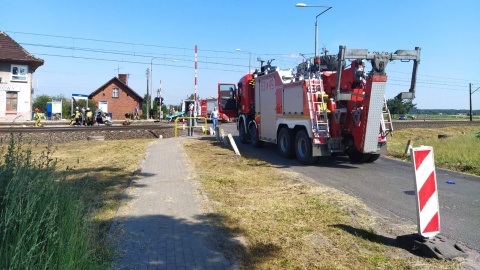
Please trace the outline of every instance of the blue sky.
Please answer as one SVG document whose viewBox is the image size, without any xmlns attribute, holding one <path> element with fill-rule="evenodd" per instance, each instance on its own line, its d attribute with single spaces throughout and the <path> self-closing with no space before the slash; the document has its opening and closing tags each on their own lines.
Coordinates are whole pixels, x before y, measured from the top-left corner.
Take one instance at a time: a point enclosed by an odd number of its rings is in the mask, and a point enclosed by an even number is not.
<svg viewBox="0 0 480 270">
<path fill-rule="evenodd" d="M 194 46 L 198 44 L 197 94 L 201 97 L 216 96 L 217 82 L 237 82 L 248 70 L 250 55 L 252 68 L 260 66 L 256 58 L 277 59 L 272 63 L 282 68 L 294 68 L 302 59 L 299 53 L 312 56 L 314 52 L 315 17 L 323 8 L 298 8 L 294 5 L 299 2 L 309 5 L 325 5 L 334 7 L 319 17 L 318 48 L 326 47 L 332 55 L 338 53 L 338 45 L 372 51 L 393 52 L 399 49 L 413 49 L 417 46 L 422 48 L 415 103 L 419 109 L 469 109 L 469 83 L 474 83 L 473 90 L 480 87 L 480 58 L 478 52 L 480 45 L 480 0 L 446 1 L 442 0 L 366 1 L 338 0 L 306 1 L 269 0 L 259 1 L 219 1 L 215 0 L 195 1 L 50 1 L 41 1 L 7 1 L 2 4 L 3 15 L 0 20 L 0 30 L 5 31 L 29 52 L 45 60 L 45 64 L 34 73 L 35 94 L 62 95 L 69 97 L 72 93 L 89 94 L 119 73 L 129 73 L 129 86 L 143 97 L 147 89 L 146 69 L 152 66 L 154 97 L 162 79 L 162 94 L 167 104 L 176 104 L 194 92 Z M 387 98 L 392 98 L 401 91 L 408 91 L 412 64 L 398 61 L 387 64 L 388 79 Z M 473 109 L 480 109 L 480 90 L 472 95 Z"/>
</svg>

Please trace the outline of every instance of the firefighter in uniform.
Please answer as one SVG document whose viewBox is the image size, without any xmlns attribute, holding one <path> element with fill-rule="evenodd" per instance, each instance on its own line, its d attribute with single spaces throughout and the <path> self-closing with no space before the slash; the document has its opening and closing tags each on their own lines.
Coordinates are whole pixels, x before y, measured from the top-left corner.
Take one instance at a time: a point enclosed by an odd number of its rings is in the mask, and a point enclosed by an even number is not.
<svg viewBox="0 0 480 270">
<path fill-rule="evenodd" d="M 40 113 L 38 108 L 36 108 L 35 111 L 35 127 L 40 127 L 43 125 L 40 122 L 40 117 L 41 119 Z"/>
<path fill-rule="evenodd" d="M 74 117 L 71 122 L 70 125 L 79 125 L 82 117 L 81 113 L 77 110 Z"/>
<path fill-rule="evenodd" d="M 130 125 L 130 114 L 127 112 L 125 115 L 125 122 L 124 120 L 123 125 Z"/>
<path fill-rule="evenodd" d="M 89 109 L 91 108 L 87 108 L 85 115 L 86 117 L 86 125 L 89 126 L 93 126 L 93 112 Z"/>
</svg>

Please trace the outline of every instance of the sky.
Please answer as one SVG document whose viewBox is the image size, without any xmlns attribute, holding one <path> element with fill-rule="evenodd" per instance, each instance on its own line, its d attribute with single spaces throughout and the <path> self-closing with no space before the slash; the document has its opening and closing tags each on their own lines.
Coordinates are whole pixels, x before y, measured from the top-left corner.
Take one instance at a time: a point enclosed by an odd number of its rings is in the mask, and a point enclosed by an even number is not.
<svg viewBox="0 0 480 270">
<path fill-rule="evenodd" d="M 469 84 L 473 83 L 472 92 L 480 87 L 480 32 L 480 0 L 445 1 L 441 0 L 406 0 L 400 1 L 368 0 L 364 1 L 342 0 L 265 0 L 221 1 L 217 0 L 151 1 L 90 1 L 34 1 L 26 0 L 21 2 L 3 1 L 0 31 L 4 31 L 33 55 L 45 60 L 45 64 L 37 69 L 34 76 L 35 95 L 53 95 L 90 94 L 119 73 L 128 74 L 128 85 L 143 97 L 147 91 L 147 69 L 151 69 L 151 93 L 156 96 L 161 83 L 162 95 L 166 104 L 178 104 L 195 91 L 200 98 L 216 97 L 218 82 L 237 82 L 250 69 L 259 68 L 258 56 L 264 60 L 276 59 L 271 63 L 283 69 L 295 68 L 304 58 L 314 56 L 316 16 L 326 9 L 321 7 L 295 7 L 300 2 L 312 6 L 330 6 L 334 7 L 318 17 L 318 49 L 325 48 L 332 54 L 338 54 L 339 44 L 351 49 L 367 49 L 371 52 L 394 52 L 400 49 L 412 50 L 421 46 L 421 55 L 414 103 L 420 109 L 469 109 Z M 387 66 L 388 81 L 386 99 L 392 98 L 401 92 L 408 92 L 413 62 L 392 61 Z M 480 109 L 480 89 L 472 95 L 473 109 Z M 195 87 L 195 46 L 197 46 L 197 84 Z"/>
</svg>

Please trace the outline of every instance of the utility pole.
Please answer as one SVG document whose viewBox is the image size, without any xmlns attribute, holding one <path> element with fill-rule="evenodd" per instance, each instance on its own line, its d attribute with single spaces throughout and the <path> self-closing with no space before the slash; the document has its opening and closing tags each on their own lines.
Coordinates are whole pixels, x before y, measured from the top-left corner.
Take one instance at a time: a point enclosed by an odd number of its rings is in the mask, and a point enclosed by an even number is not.
<svg viewBox="0 0 480 270">
<path fill-rule="evenodd" d="M 476 91 L 480 89 L 480 87 L 479 87 L 475 90 L 472 92 L 472 83 L 470 83 L 469 86 L 469 95 L 470 111 L 470 121 L 473 121 L 472 104 L 472 94 L 476 92 Z"/>
<path fill-rule="evenodd" d="M 469 110 L 470 114 L 469 112 L 470 118 L 470 122 L 474 121 L 473 120 L 472 113 L 472 96 L 471 98 L 472 94 L 472 85 L 470 82 L 469 87 L 469 105 L 470 105 L 469 109 L 471 110 Z"/>
<path fill-rule="evenodd" d="M 150 71 L 147 67 L 146 73 L 147 81 L 147 97 L 146 95 L 147 102 L 146 106 L 147 118 L 146 118 L 148 121 L 149 117 L 149 111 L 150 107 L 149 96 L 149 83 Z"/>
</svg>

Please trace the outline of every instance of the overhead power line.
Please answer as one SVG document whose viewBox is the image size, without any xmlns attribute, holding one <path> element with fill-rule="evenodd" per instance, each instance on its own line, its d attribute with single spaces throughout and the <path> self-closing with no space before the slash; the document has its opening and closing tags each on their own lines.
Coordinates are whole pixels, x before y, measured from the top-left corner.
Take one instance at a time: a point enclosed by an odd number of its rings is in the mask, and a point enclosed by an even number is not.
<svg viewBox="0 0 480 270">
<path fill-rule="evenodd" d="M 176 54 L 168 53 L 148 52 L 132 50 L 98 49 L 85 47 L 65 46 L 49 44 L 30 43 L 24 42 L 18 44 L 30 46 L 50 48 L 56 50 L 67 50 L 83 52 L 109 54 L 123 56 L 147 58 L 149 59 L 153 57 L 160 59 L 167 60 L 174 58 L 181 58 L 181 61 L 193 62 L 193 48 L 189 48 L 173 46 L 169 46 L 150 44 L 108 40 L 68 36 L 14 31 L 4 31 L 9 33 L 45 37 L 87 41 L 102 43 L 127 45 L 135 47 L 141 47 L 140 46 L 165 49 L 182 50 L 190 53 Z M 209 54 L 205 55 L 199 54 L 199 59 L 205 59 L 205 61 L 199 60 L 198 62 L 202 64 L 225 66 L 229 67 L 238 68 L 246 67 L 247 65 L 228 62 L 233 61 L 247 57 L 233 50 L 229 51 L 206 49 L 199 49 L 200 52 L 216 53 L 213 55 Z M 467 87 L 456 83 L 458 81 L 465 82 L 465 84 L 472 82 L 480 84 L 479 80 L 452 78 L 422 74 L 418 74 L 417 80 L 417 84 L 422 85 L 434 85 L 452 87 Z M 151 64 L 140 61 L 124 60 L 99 58 L 99 57 L 82 56 L 54 54 L 40 52 L 35 54 L 49 56 L 101 61 L 120 62 L 139 64 Z M 252 52 L 252 54 L 260 55 L 263 57 L 281 57 L 275 61 L 294 67 L 299 61 L 292 60 L 296 53 L 260 53 Z M 160 64 L 155 62 L 151 65 L 159 65 L 186 68 L 191 68 L 191 66 L 176 65 L 164 63 Z M 410 82 L 410 78 L 398 78 L 396 77 L 389 80 L 404 82 Z M 202 66 L 201 69 L 226 71 L 220 68 L 214 68 Z M 388 73 L 412 74 L 408 72 L 389 70 Z M 230 57 L 220 54 L 235 54 L 236 57 Z M 208 59 L 215 59 L 223 61 L 212 61 Z M 428 78 L 434 78 L 434 83 Z M 235 71 L 242 72 L 239 69 Z M 443 80 L 443 82 L 438 80 L 439 79 Z M 234 71 L 230 69 L 227 71 Z"/>
</svg>

